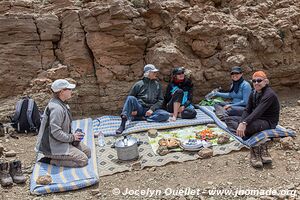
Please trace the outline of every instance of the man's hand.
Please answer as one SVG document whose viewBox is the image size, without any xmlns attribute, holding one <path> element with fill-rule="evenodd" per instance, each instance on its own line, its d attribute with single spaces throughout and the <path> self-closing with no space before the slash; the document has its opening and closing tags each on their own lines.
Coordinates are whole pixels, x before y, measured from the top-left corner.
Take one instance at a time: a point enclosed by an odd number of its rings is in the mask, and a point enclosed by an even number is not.
<svg viewBox="0 0 300 200">
<path fill-rule="evenodd" d="M 138 115 L 137 114 L 137 111 L 132 111 L 131 115 L 134 116 Z"/>
<path fill-rule="evenodd" d="M 147 116 L 151 116 L 153 113 L 153 112 L 150 108 L 146 113 L 145 115 Z"/>
<path fill-rule="evenodd" d="M 232 107 L 231 106 L 231 105 L 226 105 L 223 107 L 226 111 L 227 110 Z"/>
<path fill-rule="evenodd" d="M 81 140 L 83 137 L 83 133 L 77 132 L 76 132 L 72 135 L 74 135 L 74 141 L 81 141 Z"/>
<path fill-rule="evenodd" d="M 245 136 L 246 124 L 242 123 L 240 123 L 236 131 L 236 135 L 240 137 L 244 137 Z"/>
</svg>

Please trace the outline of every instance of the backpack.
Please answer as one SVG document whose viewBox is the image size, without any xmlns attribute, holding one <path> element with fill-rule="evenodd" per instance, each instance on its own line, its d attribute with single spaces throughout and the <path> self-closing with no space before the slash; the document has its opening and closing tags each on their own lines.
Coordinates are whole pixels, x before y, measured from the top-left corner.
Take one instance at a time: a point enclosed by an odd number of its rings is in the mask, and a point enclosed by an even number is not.
<svg viewBox="0 0 300 200">
<path fill-rule="evenodd" d="M 18 133 L 37 132 L 38 132 L 41 122 L 41 115 L 38 109 L 37 105 L 35 101 L 29 97 L 24 97 L 18 101 L 16 105 L 16 109 L 13 117 L 10 117 L 12 126 Z"/>
</svg>

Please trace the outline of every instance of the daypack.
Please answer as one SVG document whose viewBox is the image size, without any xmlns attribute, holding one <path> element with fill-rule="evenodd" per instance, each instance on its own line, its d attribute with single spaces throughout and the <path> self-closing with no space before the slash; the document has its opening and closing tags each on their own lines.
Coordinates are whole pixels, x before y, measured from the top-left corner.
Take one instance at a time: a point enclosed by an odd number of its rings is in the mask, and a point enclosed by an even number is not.
<svg viewBox="0 0 300 200">
<path fill-rule="evenodd" d="M 11 118 L 11 124 L 14 129 L 19 133 L 30 132 L 38 132 L 41 122 L 41 115 L 38 109 L 37 105 L 35 101 L 29 97 L 24 97 L 17 102 L 15 112 L 13 117 L 9 117 Z"/>
</svg>

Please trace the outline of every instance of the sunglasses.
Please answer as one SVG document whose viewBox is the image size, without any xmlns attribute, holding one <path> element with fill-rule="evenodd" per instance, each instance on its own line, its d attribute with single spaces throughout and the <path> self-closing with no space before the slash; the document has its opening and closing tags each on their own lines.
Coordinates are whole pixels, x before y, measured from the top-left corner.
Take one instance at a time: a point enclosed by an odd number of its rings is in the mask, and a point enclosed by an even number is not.
<svg viewBox="0 0 300 200">
<path fill-rule="evenodd" d="M 261 83 L 263 80 L 264 79 L 252 79 L 252 83 Z"/>
<path fill-rule="evenodd" d="M 176 73 L 176 75 L 180 75 L 185 73 L 183 72 L 180 72 Z"/>
<path fill-rule="evenodd" d="M 233 73 L 230 74 L 232 75 L 237 75 L 242 73 L 233 72 Z"/>
</svg>

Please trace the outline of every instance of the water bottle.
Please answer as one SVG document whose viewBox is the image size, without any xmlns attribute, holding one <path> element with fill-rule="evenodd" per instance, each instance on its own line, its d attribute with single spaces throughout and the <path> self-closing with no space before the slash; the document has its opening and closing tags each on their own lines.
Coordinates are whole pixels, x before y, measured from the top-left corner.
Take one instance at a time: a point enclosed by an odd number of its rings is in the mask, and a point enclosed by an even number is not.
<svg viewBox="0 0 300 200">
<path fill-rule="evenodd" d="M 105 139 L 104 134 L 101 130 L 99 133 L 98 139 L 99 143 L 100 148 L 101 147 L 105 146 Z"/>
<path fill-rule="evenodd" d="M 205 96 L 206 101 L 207 100 L 212 100 L 210 99 L 216 95 L 216 93 L 220 90 L 220 86 L 219 88 L 214 89 L 209 93 Z"/>
</svg>

